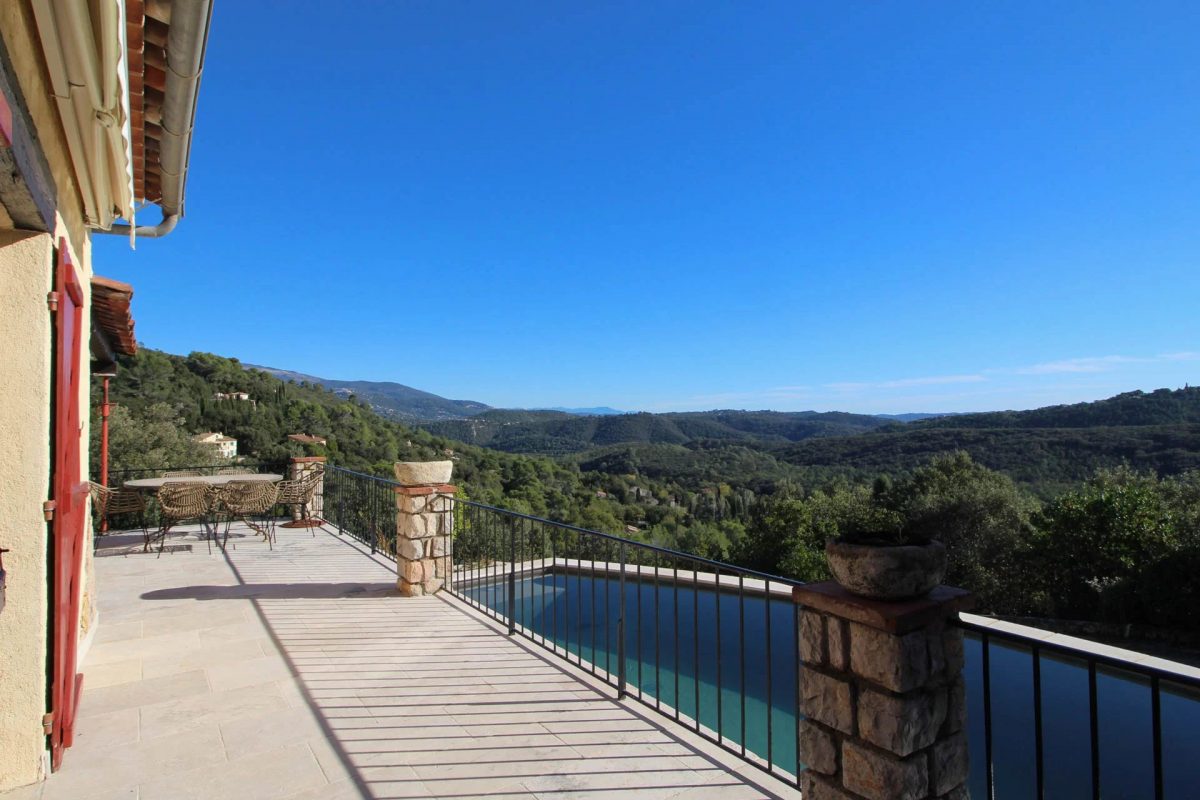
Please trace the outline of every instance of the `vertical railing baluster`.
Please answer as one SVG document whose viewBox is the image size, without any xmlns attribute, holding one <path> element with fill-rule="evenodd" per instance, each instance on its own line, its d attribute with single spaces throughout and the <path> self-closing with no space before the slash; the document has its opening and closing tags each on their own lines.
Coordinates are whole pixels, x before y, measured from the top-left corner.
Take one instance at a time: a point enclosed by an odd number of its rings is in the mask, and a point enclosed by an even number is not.
<svg viewBox="0 0 1200 800">
<path fill-rule="evenodd" d="M 1151 675 L 1151 684 L 1152 725 L 1153 749 L 1154 789 L 1156 800 L 1162 800 L 1164 793 L 1164 785 L 1162 747 L 1162 731 L 1160 685 L 1159 675 Z"/>
<path fill-rule="evenodd" d="M 624 699 L 627 693 L 626 680 L 625 645 L 626 607 L 625 595 L 626 577 L 626 562 L 625 543 L 622 539 L 620 546 L 619 555 L 620 562 L 619 605 L 617 630 L 618 640 L 617 644 L 618 652 L 618 699 Z"/>
<path fill-rule="evenodd" d="M 740 704 L 739 718 L 741 755 L 744 759 L 746 751 L 746 670 L 745 613 L 744 574 L 739 573 L 739 682 Z"/>
<path fill-rule="evenodd" d="M 722 664 L 723 660 L 722 643 L 721 608 L 722 603 L 721 582 L 721 569 L 715 568 L 715 606 L 716 633 L 717 709 L 717 741 L 722 744 L 724 739 L 723 730 L 723 680 Z"/>
<path fill-rule="evenodd" d="M 766 578 L 764 588 L 766 668 L 766 708 L 767 716 L 766 720 L 767 762 L 767 772 L 773 772 L 773 669 L 772 649 L 771 586 L 770 580 Z"/>
<path fill-rule="evenodd" d="M 673 645 L 672 654 L 674 677 L 674 688 L 672 701 L 675 711 L 674 717 L 677 722 L 680 718 L 681 710 L 680 691 L 679 627 L 679 600 L 678 557 L 672 557 L 673 615 Z"/>
<path fill-rule="evenodd" d="M 610 632 L 610 611 L 611 607 L 610 588 L 610 568 L 612 552 L 612 546 L 610 541 L 606 541 L 604 555 L 604 595 L 605 607 L 603 615 L 604 629 L 605 659 L 605 672 L 609 683 L 613 683 L 612 660 L 611 656 L 612 650 Z"/>
<path fill-rule="evenodd" d="M 591 674 L 595 675 L 597 670 L 596 657 L 596 557 L 597 553 L 593 549 L 589 549 L 590 561 L 589 579 L 590 599 L 591 621 L 591 642 L 590 646 L 591 650 L 590 656 L 591 670 Z"/>
<path fill-rule="evenodd" d="M 636 601 L 636 613 L 637 619 L 635 645 L 635 653 L 637 665 L 637 680 L 638 700 L 642 699 L 644 695 L 643 660 L 642 655 L 643 615 L 643 591 L 641 560 L 640 555 L 635 566 L 638 574 L 635 579 Z"/>
<path fill-rule="evenodd" d="M 988 800 L 995 800 L 995 771 L 993 757 L 993 742 L 990 683 L 990 642 L 988 634 L 985 632 L 981 634 L 982 658 L 985 746 L 985 753 Z"/>
<path fill-rule="evenodd" d="M 661 638 L 660 623 L 660 595 L 659 574 L 660 558 L 659 553 L 654 553 L 654 581 L 653 585 L 654 597 L 654 636 L 655 682 L 654 697 L 656 710 L 661 710 L 661 695 L 662 691 L 660 661 L 660 642 Z"/>
<path fill-rule="evenodd" d="M 1035 735 L 1035 768 L 1036 790 L 1038 800 L 1044 800 L 1044 753 L 1041 694 L 1041 660 L 1039 647 L 1036 643 L 1031 646 L 1033 677 L 1033 692 Z"/>
<path fill-rule="evenodd" d="M 791 646 L 789 652 L 795 666 L 792 685 L 798 688 L 794 693 L 793 722 L 795 766 L 794 779 L 795 786 L 799 787 L 801 782 L 801 767 L 800 728 L 802 720 L 801 707 L 801 694 L 798 689 L 801 678 L 800 672 L 803 668 L 799 655 L 800 651 L 799 646 L 800 637 L 799 632 L 799 607 L 793 607 L 790 611 L 792 634 Z"/>
<path fill-rule="evenodd" d="M 1092 795 L 1095 800 L 1100 800 L 1101 795 L 1100 786 L 1100 760 L 1098 726 L 1097 665 L 1095 660 L 1088 659 L 1088 679 L 1090 730 L 1091 772 Z"/>
<path fill-rule="evenodd" d="M 582 564 L 580 556 L 580 539 L 575 534 L 574 546 L 577 564 L 576 581 L 576 621 L 577 665 L 582 667 L 583 662 L 582 657 L 584 645 L 583 640 L 583 626 L 582 603 L 583 599 L 582 578 Z"/>
<path fill-rule="evenodd" d="M 550 537 L 550 564 L 552 583 L 551 617 L 552 645 L 552 652 L 558 653 L 559 630 L 557 625 L 558 617 L 558 603 L 559 599 L 557 581 L 558 576 L 557 561 L 556 532 L 551 528 Z"/>
<path fill-rule="evenodd" d="M 515 521 L 509 520 L 509 636 L 517 632 L 517 529 Z"/>
<path fill-rule="evenodd" d="M 701 700 L 700 679 L 701 675 L 699 638 L 699 564 L 693 560 L 692 564 L 693 600 L 693 647 L 694 699 L 695 706 L 693 714 L 696 732 L 700 732 Z"/>
</svg>

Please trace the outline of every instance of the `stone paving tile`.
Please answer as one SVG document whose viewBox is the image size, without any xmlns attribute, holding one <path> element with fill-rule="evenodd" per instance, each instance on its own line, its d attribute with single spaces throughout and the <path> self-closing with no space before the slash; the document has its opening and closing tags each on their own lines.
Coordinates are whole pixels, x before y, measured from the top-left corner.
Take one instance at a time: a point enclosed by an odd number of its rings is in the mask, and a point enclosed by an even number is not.
<svg viewBox="0 0 1200 800">
<path fill-rule="evenodd" d="M 102 752 L 110 748 L 123 747 L 137 743 L 140 738 L 140 711 L 137 707 L 105 713 L 81 713 L 77 721 L 75 733 L 76 746 L 83 752 Z"/>
<path fill-rule="evenodd" d="M 101 626 L 87 660 L 76 742 L 59 770 L 44 784 L 2 800 L 129 799 L 136 800 L 337 800 L 399 798 L 653 798 L 695 800 L 796 796 L 731 758 L 629 702 L 616 703 L 609 688 L 526 642 L 503 635 L 503 629 L 455 600 L 440 597 L 400 598 L 394 590 L 394 568 L 332 533 L 282 530 L 273 552 L 250 535 L 231 540 L 229 551 L 208 553 L 205 543 L 186 531 L 171 540 L 192 547 L 158 558 L 138 552 L 96 559 Z"/>
<path fill-rule="evenodd" d="M 140 658 L 122 661 L 115 661 L 103 664 L 98 664 L 90 668 L 87 673 L 88 686 L 93 689 L 125 683 L 143 680 L 143 662 Z"/>
<path fill-rule="evenodd" d="M 145 678 L 176 674 L 193 670 L 225 665 L 235 665 L 249 659 L 257 659 L 264 656 L 258 640 L 251 639 L 231 642 L 203 642 L 197 641 L 194 645 L 170 654 L 144 658 L 141 663 Z"/>
<path fill-rule="evenodd" d="M 261 753 L 254 757 L 186 771 L 161 774 L 141 784 L 140 800 L 211 800 L 217 798 L 243 797 L 258 800 L 272 800 L 323 786 L 329 785 L 313 754 L 304 743 L 295 743 L 282 748 Z"/>
<path fill-rule="evenodd" d="M 194 670 L 189 672 L 140 680 L 85 690 L 81 702 L 81 711 L 91 714 L 99 714 L 123 709 L 151 705 L 209 693 L 210 689 L 203 670 Z"/>
</svg>

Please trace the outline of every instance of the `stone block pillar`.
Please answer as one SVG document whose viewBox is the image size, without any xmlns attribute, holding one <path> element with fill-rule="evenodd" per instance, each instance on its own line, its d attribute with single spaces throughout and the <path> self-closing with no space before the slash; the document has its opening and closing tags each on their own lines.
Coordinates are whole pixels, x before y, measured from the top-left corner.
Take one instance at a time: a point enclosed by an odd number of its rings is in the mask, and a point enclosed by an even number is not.
<svg viewBox="0 0 1200 800">
<path fill-rule="evenodd" d="M 396 487 L 397 516 L 396 558 L 398 569 L 398 587 L 402 596 L 418 596 L 437 593 L 450 578 L 452 567 L 453 497 L 457 490 L 454 486 L 446 484 L 403 486 Z"/>
<path fill-rule="evenodd" d="M 835 583 L 825 582 L 795 588 L 799 619 L 801 669 L 799 692 L 803 719 L 800 723 L 800 759 L 808 767 L 801 777 L 804 800 L 965 800 L 968 768 L 962 629 L 949 623 L 954 615 L 972 605 L 973 597 L 964 590 L 941 586 L 925 598 L 905 601 L 878 601 L 857 597 Z"/>
<path fill-rule="evenodd" d="M 326 456 L 310 456 L 308 457 L 291 457 L 287 476 L 289 480 L 303 480 L 315 474 L 320 475 L 320 480 L 313 498 L 308 507 L 310 520 L 323 520 L 323 485 Z M 301 519 L 301 508 L 297 505 L 289 509 L 293 523 L 299 523 Z"/>
</svg>

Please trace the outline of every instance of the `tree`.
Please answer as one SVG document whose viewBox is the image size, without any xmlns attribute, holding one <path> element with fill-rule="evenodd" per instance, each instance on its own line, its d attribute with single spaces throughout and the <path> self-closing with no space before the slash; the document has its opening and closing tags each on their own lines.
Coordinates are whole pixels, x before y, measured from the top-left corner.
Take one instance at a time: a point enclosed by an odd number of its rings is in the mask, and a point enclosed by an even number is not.
<svg viewBox="0 0 1200 800">
<path fill-rule="evenodd" d="M 1028 547 L 1032 534 L 1031 518 L 1036 508 L 1035 501 L 1018 489 L 1011 478 L 974 462 L 966 452 L 959 452 L 933 458 L 928 464 L 915 470 L 912 475 L 887 486 L 877 484 L 876 493 L 891 507 L 901 512 L 906 532 L 938 540 L 946 545 L 948 562 L 946 583 L 967 588 L 977 594 L 981 609 L 1005 613 L 1024 613 L 1032 603 L 1033 587 L 1021 569 L 1028 559 Z"/>
<path fill-rule="evenodd" d="M 223 461 L 212 447 L 196 442 L 184 431 L 178 410 L 165 403 L 156 403 L 136 412 L 119 405 L 111 410 L 109 420 L 109 473 L 133 469 L 152 469 L 217 464 Z M 91 427 L 93 464 L 91 471 L 93 475 L 98 475 L 100 425 L 96 420 Z"/>
<path fill-rule="evenodd" d="M 1156 477 L 1123 468 L 1100 471 L 1079 490 L 1066 493 L 1049 504 L 1040 517 L 1037 552 L 1048 601 L 1047 613 L 1056 616 L 1126 623 L 1145 620 L 1138 592 L 1144 584 L 1140 579 L 1174 554 L 1187 549 L 1190 537 L 1180 536 L 1170 498 Z M 1190 497 L 1190 488 L 1180 485 L 1177 489 L 1178 497 Z"/>
</svg>

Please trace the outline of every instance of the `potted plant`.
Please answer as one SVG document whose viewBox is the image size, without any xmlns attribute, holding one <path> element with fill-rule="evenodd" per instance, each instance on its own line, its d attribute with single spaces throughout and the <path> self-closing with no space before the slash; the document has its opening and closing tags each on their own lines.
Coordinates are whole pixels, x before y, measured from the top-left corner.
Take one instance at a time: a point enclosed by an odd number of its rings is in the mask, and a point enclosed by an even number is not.
<svg viewBox="0 0 1200 800">
<path fill-rule="evenodd" d="M 394 471 L 397 482 L 406 486 L 446 484 L 450 480 L 454 462 L 450 460 L 442 461 L 418 462 L 395 462 Z"/>
<path fill-rule="evenodd" d="M 905 516 L 897 511 L 870 502 L 851 512 L 844 521 L 838 538 L 829 540 L 826 545 L 827 562 L 836 581 L 852 593 L 874 599 L 900 600 L 924 596 L 941 582 L 946 572 L 946 550 L 942 543 L 932 539 L 928 533 L 905 525 Z"/>
</svg>

